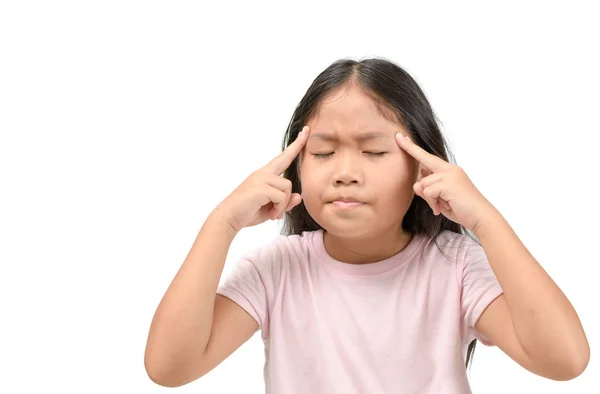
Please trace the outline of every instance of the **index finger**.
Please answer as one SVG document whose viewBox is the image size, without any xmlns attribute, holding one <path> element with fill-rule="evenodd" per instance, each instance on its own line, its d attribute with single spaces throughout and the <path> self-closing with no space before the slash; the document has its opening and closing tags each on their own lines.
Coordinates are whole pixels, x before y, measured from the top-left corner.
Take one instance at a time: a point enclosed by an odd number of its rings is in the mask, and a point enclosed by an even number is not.
<svg viewBox="0 0 600 394">
<path fill-rule="evenodd" d="M 294 141 L 279 155 L 270 162 L 266 167 L 278 175 L 282 174 L 291 164 L 302 150 L 306 144 L 308 137 L 310 133 L 310 129 L 308 126 L 304 126 L 302 130 Z"/>
<path fill-rule="evenodd" d="M 447 162 L 440 158 L 436 156 L 429 153 L 413 142 L 401 133 L 396 133 L 396 139 L 399 146 L 428 169 L 434 172 L 438 171 L 448 164 Z"/>
</svg>

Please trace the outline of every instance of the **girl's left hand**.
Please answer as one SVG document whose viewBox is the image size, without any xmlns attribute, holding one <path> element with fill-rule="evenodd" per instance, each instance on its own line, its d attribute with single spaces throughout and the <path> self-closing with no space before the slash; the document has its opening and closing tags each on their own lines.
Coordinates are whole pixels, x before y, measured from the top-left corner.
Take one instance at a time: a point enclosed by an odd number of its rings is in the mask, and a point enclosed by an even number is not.
<svg viewBox="0 0 600 394">
<path fill-rule="evenodd" d="M 415 193 L 426 201 L 436 215 L 442 214 L 449 219 L 472 231 L 477 227 L 484 218 L 488 216 L 494 208 L 491 204 L 478 190 L 461 167 L 457 166 L 427 152 L 402 134 L 398 133 L 395 138 L 399 146 L 421 164 L 417 181 L 413 187 Z"/>
</svg>

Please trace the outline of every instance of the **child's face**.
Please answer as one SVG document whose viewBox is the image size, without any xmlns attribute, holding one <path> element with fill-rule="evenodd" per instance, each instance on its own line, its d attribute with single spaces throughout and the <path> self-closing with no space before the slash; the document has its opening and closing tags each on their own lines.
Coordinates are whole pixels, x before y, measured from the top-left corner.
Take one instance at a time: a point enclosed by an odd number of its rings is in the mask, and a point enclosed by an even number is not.
<svg viewBox="0 0 600 394">
<path fill-rule="evenodd" d="M 408 134 L 405 128 L 389 121 L 378 114 L 371 99 L 357 88 L 353 87 L 345 91 L 340 90 L 324 100 L 318 114 L 307 123 L 311 129 L 309 139 L 300 157 L 300 178 L 302 185 L 302 196 L 307 210 L 316 221 L 331 234 L 346 238 L 377 235 L 393 229 L 398 229 L 414 195 L 412 187 L 417 178 L 418 163 L 399 147 L 395 139 L 396 132 Z M 340 198 L 355 199 L 364 203 L 352 208 L 342 207 L 331 202 Z M 369 132 L 378 132 L 376 137 L 362 141 L 358 138 Z M 387 152 L 380 156 L 374 156 L 369 153 Z M 313 155 L 334 153 L 328 156 L 318 157 Z M 336 138 L 331 141 L 327 137 Z"/>
</svg>

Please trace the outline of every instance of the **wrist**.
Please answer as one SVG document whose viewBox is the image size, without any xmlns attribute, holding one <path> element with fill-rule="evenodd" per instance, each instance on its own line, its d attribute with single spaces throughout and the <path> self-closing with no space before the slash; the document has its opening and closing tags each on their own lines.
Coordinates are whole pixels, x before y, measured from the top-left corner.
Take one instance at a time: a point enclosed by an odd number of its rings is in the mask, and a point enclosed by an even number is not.
<svg viewBox="0 0 600 394">
<path fill-rule="evenodd" d="M 477 223 L 473 227 L 472 231 L 479 240 L 484 237 L 494 230 L 490 230 L 495 227 L 498 222 L 504 219 L 499 211 L 492 207 L 490 207 Z"/>
<path fill-rule="evenodd" d="M 233 226 L 229 217 L 227 214 L 227 209 L 220 205 L 218 205 L 210 214 L 207 219 L 205 223 L 210 223 L 211 226 L 215 226 L 225 233 L 233 239 L 237 235 L 241 229 L 237 229 Z"/>
</svg>

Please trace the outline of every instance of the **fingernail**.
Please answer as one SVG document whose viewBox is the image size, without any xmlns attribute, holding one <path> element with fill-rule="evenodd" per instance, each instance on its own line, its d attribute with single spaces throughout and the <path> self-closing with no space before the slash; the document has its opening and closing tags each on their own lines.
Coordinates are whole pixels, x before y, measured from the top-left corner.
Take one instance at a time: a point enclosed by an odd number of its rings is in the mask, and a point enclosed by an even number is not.
<svg viewBox="0 0 600 394">
<path fill-rule="evenodd" d="M 396 136 L 399 139 L 404 139 L 402 138 L 408 139 L 410 140 L 407 135 L 403 135 L 402 133 L 397 133 Z"/>
</svg>

